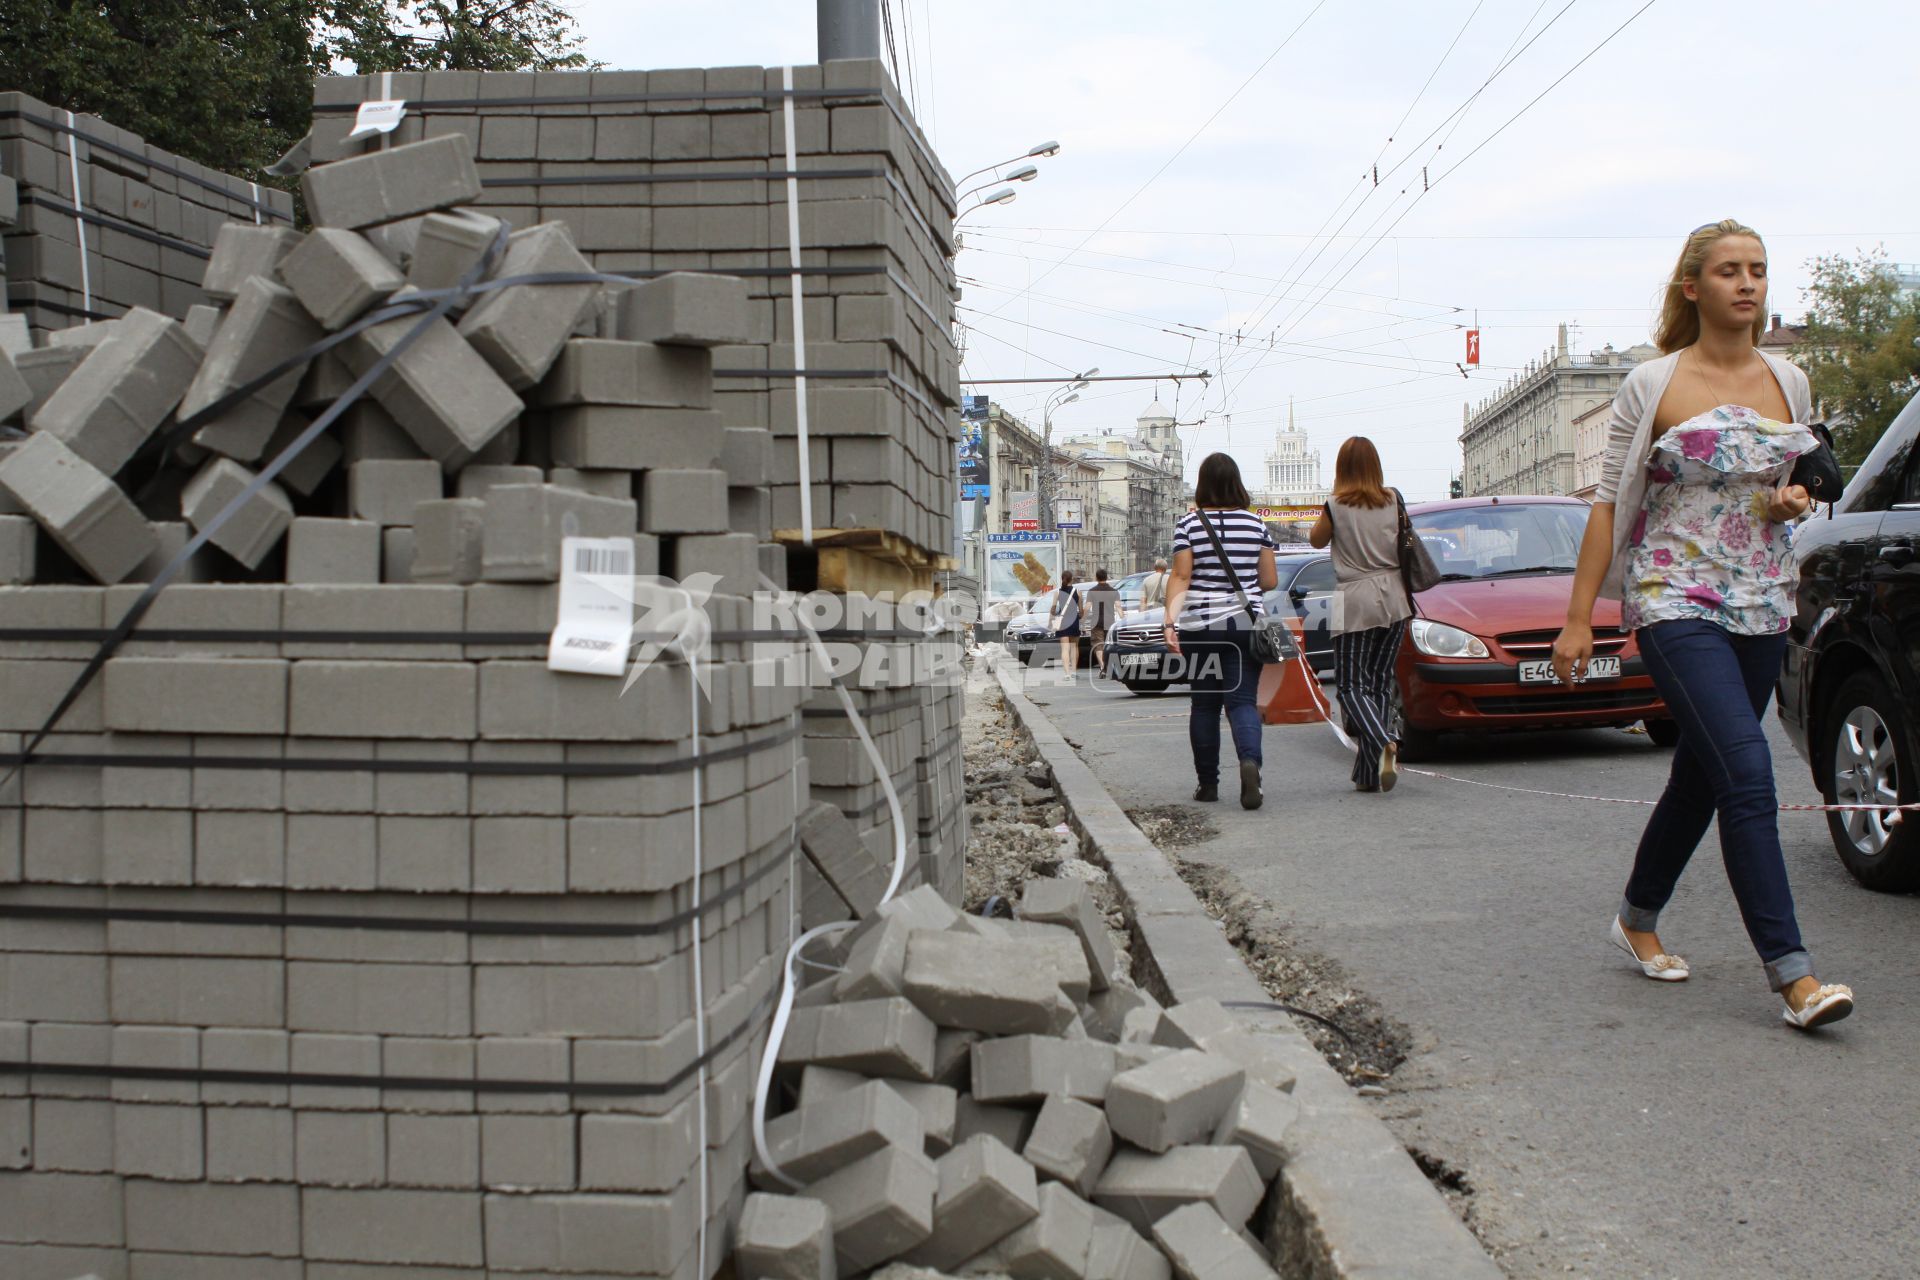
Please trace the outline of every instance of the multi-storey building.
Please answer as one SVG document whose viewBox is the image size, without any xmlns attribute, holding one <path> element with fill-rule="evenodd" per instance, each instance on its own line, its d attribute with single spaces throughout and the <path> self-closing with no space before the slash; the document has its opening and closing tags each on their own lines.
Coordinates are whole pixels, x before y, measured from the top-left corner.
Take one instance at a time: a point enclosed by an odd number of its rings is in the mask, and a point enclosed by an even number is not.
<svg viewBox="0 0 1920 1280">
<path fill-rule="evenodd" d="M 1061 446 L 1100 470 L 1100 501 L 1125 511 L 1126 553 L 1119 565 L 1108 564 L 1110 571 L 1125 573 L 1150 568 L 1155 557 L 1170 557 L 1173 524 L 1185 510 L 1189 491 L 1184 478 L 1184 456 L 1173 417 L 1156 399 L 1137 420 L 1134 432 L 1128 434 L 1106 433 L 1068 437 Z"/>
<path fill-rule="evenodd" d="M 1267 455 L 1264 490 L 1250 485 L 1256 504 L 1276 506 L 1313 506 L 1325 504 L 1331 493 L 1322 483 L 1321 451 L 1312 448 L 1309 434 L 1297 428 L 1290 402 L 1286 428 L 1276 430 L 1273 447 Z"/>
<path fill-rule="evenodd" d="M 1631 367 L 1660 353 L 1645 343 L 1621 352 L 1610 345 L 1583 358 L 1570 355 L 1566 326 L 1562 324 L 1557 347 L 1508 381 L 1499 394 L 1475 406 L 1464 407 L 1462 493 L 1466 496 L 1497 494 L 1572 494 L 1579 486 L 1577 474 L 1579 451 L 1574 422 L 1595 407 L 1611 401 Z"/>
</svg>

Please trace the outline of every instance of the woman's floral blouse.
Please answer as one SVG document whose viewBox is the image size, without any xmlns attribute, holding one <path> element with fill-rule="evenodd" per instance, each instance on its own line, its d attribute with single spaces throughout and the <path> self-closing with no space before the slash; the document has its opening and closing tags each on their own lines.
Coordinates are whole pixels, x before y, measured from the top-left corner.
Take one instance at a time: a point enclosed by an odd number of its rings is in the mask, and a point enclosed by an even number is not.
<svg viewBox="0 0 1920 1280">
<path fill-rule="evenodd" d="M 1708 620 L 1735 634 L 1768 635 L 1788 630 L 1797 579 L 1785 527 L 1768 518 L 1769 493 L 1785 482 L 1796 459 L 1817 445 L 1816 437 L 1802 425 L 1772 421 L 1743 406 L 1724 405 L 1670 428 L 1656 443 L 1648 460 L 1650 474 L 1645 504 L 1630 535 L 1623 622 L 1628 629 L 1681 619 Z"/>
</svg>

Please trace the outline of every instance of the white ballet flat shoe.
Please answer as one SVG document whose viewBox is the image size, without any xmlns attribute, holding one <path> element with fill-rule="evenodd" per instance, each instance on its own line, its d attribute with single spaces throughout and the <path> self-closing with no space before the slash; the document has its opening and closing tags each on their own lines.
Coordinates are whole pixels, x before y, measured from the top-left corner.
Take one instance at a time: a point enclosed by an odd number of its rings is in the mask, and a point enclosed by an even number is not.
<svg viewBox="0 0 1920 1280">
<path fill-rule="evenodd" d="M 1612 942 L 1629 956 L 1640 968 L 1648 979 L 1665 982 L 1677 982 L 1686 980 L 1690 975 L 1690 969 L 1685 960 L 1679 956 L 1661 953 L 1648 960 L 1642 960 L 1632 946 L 1617 915 L 1612 923 L 1611 934 Z"/>
<path fill-rule="evenodd" d="M 1826 984 L 1819 987 L 1798 1012 L 1790 1007 L 1783 1010 L 1783 1021 L 1798 1029 L 1808 1030 L 1846 1018 L 1854 1009 L 1854 997 L 1850 987 L 1843 984 Z"/>
</svg>

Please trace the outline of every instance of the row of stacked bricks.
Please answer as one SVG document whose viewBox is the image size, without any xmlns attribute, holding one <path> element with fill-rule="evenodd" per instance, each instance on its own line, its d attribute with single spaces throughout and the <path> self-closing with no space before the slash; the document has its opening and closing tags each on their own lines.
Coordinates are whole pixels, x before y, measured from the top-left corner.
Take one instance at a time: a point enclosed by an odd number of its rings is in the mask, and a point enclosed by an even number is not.
<svg viewBox="0 0 1920 1280">
<path fill-rule="evenodd" d="M 182 322 L 148 309 L 53 335 L 40 350 L 75 354 L 56 378 L 0 360 L 19 434 L 0 446 L 0 488 L 14 557 L 0 603 L 0 1046 L 0 1275 L 25 1280 L 139 1276 L 355 1278 L 374 1274 L 696 1276 L 720 1266 L 745 1194 L 750 1100 L 797 905 L 796 846 L 808 774 L 791 643 L 748 639 L 759 569 L 784 569 L 779 547 L 726 527 L 729 490 L 764 484 L 765 430 L 728 431 L 714 409 L 710 349 L 743 331 L 748 301 L 739 281 L 676 274 L 633 289 L 545 283 L 475 294 L 422 333 L 346 414 L 218 527 L 215 518 L 354 378 L 371 373 L 421 317 L 396 314 L 193 425 L 193 414 L 390 300 L 473 276 L 585 269 L 563 224 L 514 233 L 460 206 L 481 192 L 464 137 L 318 167 L 305 180 L 313 233 L 230 222 L 219 234 L 199 306 Z M 699 697 L 688 665 L 663 656 L 624 682 L 548 669 L 564 533 L 631 545 L 631 571 L 711 575 Z M 165 561 L 186 563 L 22 767 L 19 756 Z M 185 557 L 189 530 L 213 540 Z"/>
<path fill-rule="evenodd" d="M 5 311 L 18 319 L 0 318 L 0 336 L 18 345 L 25 329 L 51 333 L 90 318 L 115 318 L 138 306 L 182 319 L 190 307 L 206 301 L 199 287 L 218 229 L 231 220 L 285 227 L 294 223 L 290 194 L 222 173 L 160 148 L 97 117 L 54 108 L 21 92 L 0 93 L 0 232 L 4 232 Z"/>
<path fill-rule="evenodd" d="M 740 275 L 749 290 L 749 322 L 742 340 L 713 348 L 717 409 L 729 430 L 771 432 L 766 490 L 730 490 L 732 527 L 794 546 L 803 525 L 874 535 L 907 570 L 876 579 L 811 572 L 797 559 L 794 584 L 848 592 L 929 588 L 937 549 L 951 545 L 958 380 L 953 334 L 952 185 L 878 62 L 845 60 L 818 67 L 784 69 L 743 68 L 553 73 L 428 73 L 324 79 L 317 86 L 314 156 L 325 159 L 407 142 L 463 136 L 474 146 L 483 190 L 476 207 L 517 227 L 559 220 L 598 270 L 637 274 L 716 271 Z M 862 662 L 858 690 L 903 813 L 895 820 L 876 769 L 831 694 L 816 695 L 805 729 L 816 799 L 836 806 L 875 856 L 892 863 L 896 820 L 910 851 L 914 875 L 958 900 L 964 845 L 957 651 L 951 643 L 898 661 Z M 802 512 L 790 202 L 799 228 L 811 512 Z M 835 887 L 835 870 L 809 864 L 809 923 L 872 908 L 873 888 Z M 359 103 L 380 98 L 408 99 L 407 115 L 391 139 L 348 139 Z M 873 569 L 858 549 L 834 554 Z M 787 161 L 790 106 L 794 163 Z"/>
</svg>

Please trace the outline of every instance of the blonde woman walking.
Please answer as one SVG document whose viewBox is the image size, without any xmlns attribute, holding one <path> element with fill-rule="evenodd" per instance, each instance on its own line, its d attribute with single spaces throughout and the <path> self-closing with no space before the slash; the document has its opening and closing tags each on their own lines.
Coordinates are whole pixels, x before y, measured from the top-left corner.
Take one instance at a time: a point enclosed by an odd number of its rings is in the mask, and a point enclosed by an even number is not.
<svg viewBox="0 0 1920 1280">
<path fill-rule="evenodd" d="M 1646 977 L 1673 983 L 1690 977 L 1688 963 L 1667 950 L 1657 932 L 1660 915 L 1707 827 L 1717 815 L 1724 865 L 1745 925 L 1789 1025 L 1804 1031 L 1846 1017 L 1855 1005 L 1850 987 L 1820 983 L 1799 931 L 1779 836 L 1774 774 L 1762 719 L 1782 665 L 1797 579 L 1784 525 L 1810 508 L 1806 489 L 1788 483 L 1795 460 L 1815 448 L 1807 375 L 1756 348 L 1767 317 L 1768 264 L 1764 244 L 1754 230 L 1730 218 L 1690 232 L 1668 283 L 1655 341 L 1665 355 L 1634 367 L 1615 398 L 1602 477 L 1581 549 L 1567 621 L 1552 650 L 1556 677 L 1566 682 L 1582 671 L 1593 655 L 1591 615 L 1597 597 L 1619 598 L 1624 626 L 1634 631 L 1649 672 L 1682 730 L 1667 786 L 1646 827 L 1610 934 Z"/>
<path fill-rule="evenodd" d="M 1398 781 L 1397 741 L 1392 731 L 1396 660 L 1413 610 L 1400 565 L 1399 534 L 1404 515 L 1399 493 L 1384 486 L 1382 466 L 1375 446 L 1365 437 L 1351 437 L 1340 447 L 1331 499 L 1308 537 L 1312 547 L 1331 547 L 1338 583 L 1330 626 L 1335 634 L 1336 687 L 1347 729 L 1358 744 L 1351 779 L 1360 792 L 1391 792 Z"/>
</svg>

